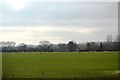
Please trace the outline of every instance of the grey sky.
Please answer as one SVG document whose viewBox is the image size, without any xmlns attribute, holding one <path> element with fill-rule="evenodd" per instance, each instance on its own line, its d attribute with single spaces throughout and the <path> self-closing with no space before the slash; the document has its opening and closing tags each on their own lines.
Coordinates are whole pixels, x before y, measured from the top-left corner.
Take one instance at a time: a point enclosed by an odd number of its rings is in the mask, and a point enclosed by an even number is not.
<svg viewBox="0 0 120 80">
<path fill-rule="evenodd" d="M 46 2 L 38 2 L 37 0 L 33 2 L 32 0 L 32 2 L 29 0 L 22 0 L 19 2 L 18 0 L 18 2 L 14 0 L 10 0 L 10 2 L 8 1 L 9 2 L 0 3 L 0 8 L 2 8 L 0 15 L 1 20 L 0 29 L 0 40 L 2 41 L 6 41 L 10 40 L 14 41 L 18 43 L 22 42 L 29 43 L 37 44 L 39 41 L 44 40 L 48 40 L 53 43 L 66 42 L 73 40 L 77 42 L 94 41 L 105 41 L 106 37 L 106 35 L 111 35 L 115 38 L 118 32 L 118 24 L 117 20 L 118 16 L 118 7 L 117 2 Z"/>
</svg>

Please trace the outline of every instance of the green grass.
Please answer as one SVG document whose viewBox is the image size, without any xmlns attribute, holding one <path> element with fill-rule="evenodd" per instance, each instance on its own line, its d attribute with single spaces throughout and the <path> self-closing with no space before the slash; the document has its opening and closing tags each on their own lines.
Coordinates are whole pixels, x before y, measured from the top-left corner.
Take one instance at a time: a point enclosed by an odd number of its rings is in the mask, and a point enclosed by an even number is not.
<svg viewBox="0 0 120 80">
<path fill-rule="evenodd" d="M 0 79 L 2 76 L 2 53 L 0 51 Z"/>
<path fill-rule="evenodd" d="M 116 52 L 96 52 L 92 53 L 88 52 L 82 52 L 78 54 L 79 53 L 71 52 L 62 52 L 58 54 L 59 53 L 54 53 L 50 52 L 48 53 L 42 52 L 42 54 L 41 54 L 37 52 L 28 52 L 22 53 L 19 52 L 14 54 L 7 53 L 3 53 L 2 60 L 3 58 L 3 78 L 40 78 L 42 77 L 42 71 L 45 75 L 45 78 L 83 78 L 108 77 L 117 77 L 117 73 L 116 72 L 118 68 L 118 53 Z"/>
</svg>

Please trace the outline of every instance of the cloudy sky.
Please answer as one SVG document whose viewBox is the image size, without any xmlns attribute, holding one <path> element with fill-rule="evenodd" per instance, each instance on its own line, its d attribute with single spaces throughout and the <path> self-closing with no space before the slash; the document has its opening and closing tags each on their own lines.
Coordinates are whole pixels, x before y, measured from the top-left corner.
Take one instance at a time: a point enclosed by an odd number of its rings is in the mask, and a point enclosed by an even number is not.
<svg viewBox="0 0 120 80">
<path fill-rule="evenodd" d="M 0 2 L 0 41 L 14 41 L 17 43 L 23 43 L 34 44 L 38 44 L 38 42 L 43 40 L 47 40 L 53 43 L 65 43 L 70 41 L 71 40 L 78 42 L 95 41 L 105 41 L 107 35 L 112 35 L 114 39 L 118 32 L 118 21 L 117 23 L 118 15 L 118 7 L 117 2 L 69 2 L 66 0 L 66 2 L 57 2 L 52 1 L 47 2 L 46 0 L 44 2 L 39 0 L 13 0 L 5 0 Z"/>
</svg>

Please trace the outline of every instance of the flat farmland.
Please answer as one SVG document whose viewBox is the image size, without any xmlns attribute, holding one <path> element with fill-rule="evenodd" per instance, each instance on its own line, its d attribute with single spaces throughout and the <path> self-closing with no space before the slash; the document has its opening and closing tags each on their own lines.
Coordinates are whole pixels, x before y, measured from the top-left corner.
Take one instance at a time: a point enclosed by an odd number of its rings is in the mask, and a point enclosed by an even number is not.
<svg viewBox="0 0 120 80">
<path fill-rule="evenodd" d="M 0 80 L 2 77 L 2 53 L 0 51 Z"/>
<path fill-rule="evenodd" d="M 3 78 L 44 78 L 42 77 L 47 78 L 96 78 L 113 77 L 117 77 L 118 75 L 118 52 L 13 52 L 9 53 L 2 53 L 2 62 Z"/>
</svg>

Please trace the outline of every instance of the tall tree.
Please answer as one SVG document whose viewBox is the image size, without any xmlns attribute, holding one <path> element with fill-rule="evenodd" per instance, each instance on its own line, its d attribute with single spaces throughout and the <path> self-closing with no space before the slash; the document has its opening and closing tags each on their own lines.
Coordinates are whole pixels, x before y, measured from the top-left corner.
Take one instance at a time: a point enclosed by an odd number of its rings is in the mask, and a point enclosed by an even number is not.
<svg viewBox="0 0 120 80">
<path fill-rule="evenodd" d="M 5 51 L 10 51 L 10 52 L 15 50 L 15 48 L 14 48 L 16 43 L 12 41 L 8 41 L 6 42 L 5 43 L 5 48 L 3 48 L 7 50 Z"/>
<path fill-rule="evenodd" d="M 18 50 L 21 51 L 27 51 L 27 44 L 23 43 L 20 43 L 18 46 Z"/>
<path fill-rule="evenodd" d="M 0 41 L 0 45 L 1 47 L 5 47 L 6 46 L 6 42 L 2 41 L 1 43 Z"/>
<path fill-rule="evenodd" d="M 92 51 L 97 50 L 97 47 L 95 42 L 91 42 L 90 45 Z"/>
<path fill-rule="evenodd" d="M 111 44 L 112 40 L 112 35 L 107 35 L 106 37 L 108 44 Z"/>
<path fill-rule="evenodd" d="M 103 50 L 103 43 L 101 42 L 99 46 L 100 46 L 100 50 Z"/>
<path fill-rule="evenodd" d="M 71 52 L 76 51 L 77 47 L 77 44 L 75 42 L 71 41 L 67 44 L 68 50 L 69 51 Z"/>
<path fill-rule="evenodd" d="M 90 51 L 91 50 L 91 46 L 90 43 L 87 43 L 86 46 L 86 50 Z"/>
<path fill-rule="evenodd" d="M 67 45 L 65 44 L 58 44 L 59 50 L 60 51 L 64 52 L 67 51 Z"/>
<path fill-rule="evenodd" d="M 48 41 L 41 41 L 38 43 L 42 46 L 46 46 L 50 45 L 50 42 Z"/>
<path fill-rule="evenodd" d="M 39 49 L 41 49 L 41 51 L 45 51 L 46 52 L 50 51 L 50 46 L 49 48 L 50 42 L 48 41 L 41 41 L 39 42 L 40 46 L 39 44 Z"/>
<path fill-rule="evenodd" d="M 107 45 L 106 48 L 107 50 L 111 50 L 112 48 L 112 36 L 111 35 L 107 35 L 106 37 L 107 41 Z"/>
</svg>

